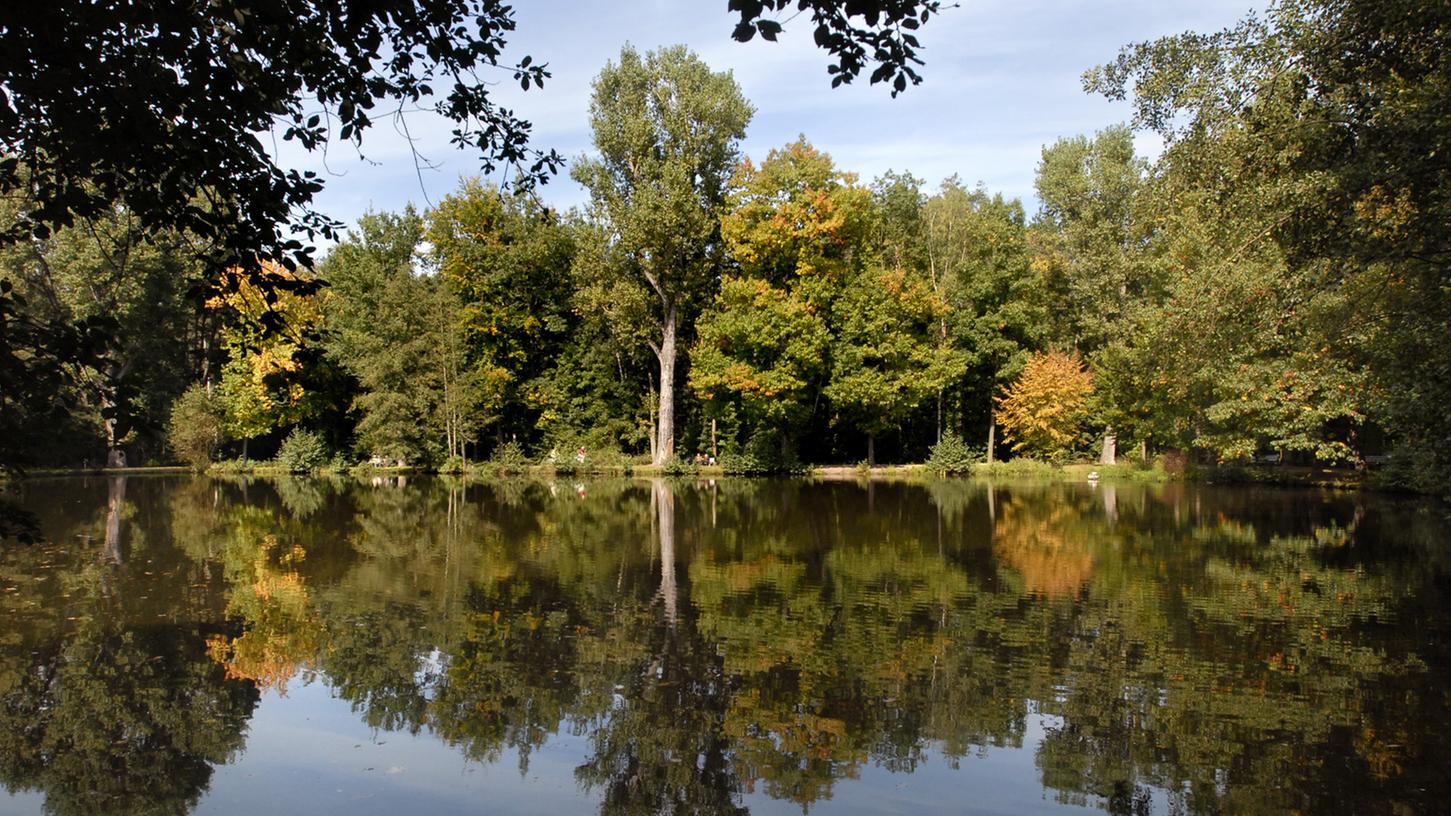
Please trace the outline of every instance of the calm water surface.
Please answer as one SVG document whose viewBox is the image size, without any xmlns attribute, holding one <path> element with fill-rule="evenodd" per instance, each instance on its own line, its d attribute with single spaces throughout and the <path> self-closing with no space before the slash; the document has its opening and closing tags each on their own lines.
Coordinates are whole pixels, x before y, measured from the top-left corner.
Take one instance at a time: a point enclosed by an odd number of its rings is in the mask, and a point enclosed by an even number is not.
<svg viewBox="0 0 1451 816">
<path fill-rule="evenodd" d="M 1451 529 L 1441 508 L 1383 498 L 1275 490 L 1173 486 L 802 483 L 794 481 L 503 481 L 470 485 L 439 479 L 225 481 L 133 477 L 30 481 L 25 499 L 54 543 L 0 548 L 0 813 L 313 813 L 1432 813 L 1451 803 Z"/>
</svg>

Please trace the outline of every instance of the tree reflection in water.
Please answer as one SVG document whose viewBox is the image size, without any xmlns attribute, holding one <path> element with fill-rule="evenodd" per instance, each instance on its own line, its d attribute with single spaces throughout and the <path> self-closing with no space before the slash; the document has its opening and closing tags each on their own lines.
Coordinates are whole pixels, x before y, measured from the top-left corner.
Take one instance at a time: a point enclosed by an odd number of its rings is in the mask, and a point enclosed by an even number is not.
<svg viewBox="0 0 1451 816">
<path fill-rule="evenodd" d="M 1438 747 L 1448 722 L 1444 522 L 1410 504 L 1298 493 L 1165 486 L 991 485 L 963 481 L 871 486 L 768 481 L 604 480 L 587 485 L 456 480 L 223 482 L 137 480 L 60 486 L 90 499 L 34 506 L 58 545 L 4 551 L 0 604 L 13 624 L 0 646 L 0 777 L 11 790 L 42 790 L 54 812 L 188 810 L 205 791 L 213 767 L 237 755 L 258 691 L 320 680 L 372 727 L 431 735 L 481 763 L 515 753 L 521 769 L 560 732 L 587 738 L 573 777 L 609 813 L 743 812 L 752 793 L 812 806 L 873 765 L 909 774 L 931 755 L 955 764 L 1004 748 L 1030 748 L 1051 799 L 1129 814 L 1161 806 L 1183 813 L 1435 810 L 1451 791 Z"/>
</svg>

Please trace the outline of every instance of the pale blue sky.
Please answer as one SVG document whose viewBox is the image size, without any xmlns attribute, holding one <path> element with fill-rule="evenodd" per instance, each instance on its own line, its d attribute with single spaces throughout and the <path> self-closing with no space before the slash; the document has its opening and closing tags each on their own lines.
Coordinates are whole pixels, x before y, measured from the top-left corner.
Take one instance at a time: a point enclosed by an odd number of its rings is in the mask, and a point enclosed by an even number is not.
<svg viewBox="0 0 1451 816">
<path fill-rule="evenodd" d="M 951 174 L 1022 200 L 1033 211 L 1033 174 L 1043 146 L 1059 138 L 1094 131 L 1128 118 L 1127 107 L 1082 92 L 1081 73 L 1112 58 L 1124 44 L 1188 30 L 1211 31 L 1227 26 L 1262 4 L 1244 0 L 1103 0 L 1097 3 L 1074 0 L 967 0 L 930 21 L 921 31 L 924 82 L 892 100 L 887 88 L 865 82 L 832 90 L 826 70 L 827 55 L 812 45 L 809 19 L 797 18 L 779 42 L 736 43 L 729 36 L 734 23 L 724 0 L 659 0 L 631 3 L 588 0 L 527 0 L 517 6 L 518 25 L 505 54 L 547 62 L 554 76 L 544 88 L 522 92 L 501 72 L 500 98 L 535 125 L 534 142 L 572 158 L 591 149 L 587 117 L 591 80 L 627 41 L 642 51 L 682 42 L 717 70 L 730 70 L 757 110 L 742 149 L 755 158 L 802 135 L 834 157 L 838 166 L 869 180 L 887 169 L 908 170 L 932 186 Z M 421 185 L 405 143 L 390 120 L 379 122 L 366 138 L 364 163 L 350 146 L 334 147 L 326 159 L 283 148 L 280 157 L 287 165 L 324 172 L 328 187 L 316 200 L 321 210 L 349 224 L 367 210 L 396 210 L 411 202 L 422 208 L 451 191 L 461 177 L 478 173 L 477 157 L 450 146 L 448 123 L 416 114 L 407 123 L 421 150 L 439 169 L 424 171 Z M 565 171 L 540 192 L 545 202 L 563 208 L 583 203 L 585 195 Z M 1158 147 L 1151 137 L 1140 136 L 1140 151 L 1152 155 Z"/>
</svg>

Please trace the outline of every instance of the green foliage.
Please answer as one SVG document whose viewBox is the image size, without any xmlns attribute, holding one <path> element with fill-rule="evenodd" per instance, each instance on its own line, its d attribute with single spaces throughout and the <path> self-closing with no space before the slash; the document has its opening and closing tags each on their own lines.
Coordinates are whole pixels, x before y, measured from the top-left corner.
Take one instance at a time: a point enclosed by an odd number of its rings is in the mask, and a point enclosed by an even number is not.
<svg viewBox="0 0 1451 816">
<path fill-rule="evenodd" d="M 87 455 L 104 446 L 111 464 L 124 464 L 126 448 L 138 459 L 159 454 L 172 401 L 186 388 L 194 369 L 191 345 L 208 337 L 192 290 L 203 281 L 203 267 L 191 253 L 187 237 L 174 231 L 148 236 L 133 212 L 109 207 L 90 219 L 54 232 L 47 240 L 6 245 L 0 240 L 0 280 L 11 287 L 12 297 L 0 301 L 0 310 L 12 311 L 17 296 L 25 302 L 23 308 L 5 320 L 16 328 L 15 346 L 5 355 L 38 353 L 53 366 L 73 366 L 72 372 L 57 371 L 52 394 L 70 406 L 71 418 L 32 430 L 33 437 L 50 457 L 72 446 L 67 437 L 82 436 Z M 21 209 L 17 198 L 0 204 L 0 230 L 23 224 L 32 210 Z M 51 348 L 25 349 L 27 332 L 52 337 Z M 105 351 L 76 343 L 86 334 L 105 344 Z M 67 339 L 66 358 L 56 360 L 56 342 Z M 28 376 L 39 375 L 38 364 L 26 365 Z"/>
<path fill-rule="evenodd" d="M 854 277 L 833 307 L 833 316 L 837 331 L 832 350 L 832 374 L 824 394 L 858 427 L 870 433 L 886 432 L 964 371 L 964 360 L 955 350 L 933 342 L 937 322 L 947 308 L 926 283 L 902 269 L 892 270 L 869 269 Z"/>
<path fill-rule="evenodd" d="M 357 425 L 358 448 L 364 455 L 424 463 L 449 456 L 461 456 L 468 432 L 490 420 L 486 407 L 498 404 L 510 373 L 500 368 L 471 364 L 465 344 L 461 300 L 437 278 L 415 274 L 415 255 L 423 236 L 423 220 L 410 209 L 399 215 L 371 214 L 360 219 L 357 231 L 333 251 L 318 271 L 329 283 L 326 306 L 327 354 L 362 386 L 352 405 L 361 415 Z"/>
<path fill-rule="evenodd" d="M 498 472 L 511 473 L 521 473 L 531 465 L 531 461 L 524 451 L 521 445 L 512 440 L 499 446 L 494 452 L 489 461 L 491 466 Z"/>
<path fill-rule="evenodd" d="M 271 388 L 266 374 L 259 374 L 246 359 L 237 356 L 224 367 L 221 381 L 218 387 L 218 398 L 224 410 L 224 426 L 227 437 L 245 441 L 261 436 L 271 431 L 280 420 L 280 405 L 283 398 Z"/>
<path fill-rule="evenodd" d="M 642 57 L 631 47 L 624 48 L 617 63 L 608 64 L 595 80 L 589 115 L 599 158 L 577 161 L 571 175 L 591 193 L 592 214 L 601 224 L 596 251 L 583 253 L 579 270 L 595 278 L 599 290 L 624 290 L 638 309 L 620 329 L 638 334 L 648 325 L 648 341 L 659 360 L 659 403 L 654 448 L 657 465 L 673 455 L 677 343 L 683 309 L 696 306 L 709 295 L 721 265 L 720 216 L 729 176 L 737 158 L 739 144 L 753 111 L 729 73 L 716 73 L 684 47 L 665 48 Z"/>
<path fill-rule="evenodd" d="M 824 320 L 804 301 L 759 279 L 726 278 L 711 308 L 704 312 L 697 323 L 698 340 L 692 350 L 691 386 L 703 402 L 738 400 L 749 423 L 767 428 L 786 430 L 801 422 L 812 388 L 825 373 L 829 334 Z"/>
<path fill-rule="evenodd" d="M 290 473 L 308 473 L 327 465 L 331 457 L 331 453 L 323 436 L 315 431 L 295 427 L 281 444 L 274 460 Z"/>
<path fill-rule="evenodd" d="M 1056 341 L 1084 352 L 1093 351 L 1117 337 L 1136 300 L 1152 293 L 1152 265 L 1146 263 L 1141 251 L 1146 228 L 1136 217 L 1148 164 L 1134 154 L 1132 131 L 1116 125 L 1093 136 L 1063 139 L 1044 149 L 1034 185 L 1042 206 L 1033 224 L 1037 241 L 1034 262 L 1051 296 L 1049 312 Z"/>
<path fill-rule="evenodd" d="M 789 439 L 769 429 L 762 429 L 755 432 L 738 452 L 723 452 L 718 459 L 718 465 L 726 474 L 741 475 L 777 475 L 803 472 L 805 468 L 789 444 Z"/>
<path fill-rule="evenodd" d="M 965 374 L 946 387 L 946 407 L 949 423 L 984 429 L 991 423 L 992 397 L 1000 383 L 1009 382 L 1019 374 L 1031 350 L 1041 347 L 1048 335 L 1048 317 L 1044 306 L 1043 281 L 1032 271 L 1022 204 L 979 189 L 968 190 L 954 177 L 944 181 L 937 192 L 921 205 L 919 241 L 922 245 L 926 272 L 936 291 L 949 308 L 939 323 L 938 344 L 948 343 L 965 357 Z"/>
<path fill-rule="evenodd" d="M 969 447 L 955 431 L 945 430 L 941 440 L 932 447 L 927 463 L 927 468 L 932 472 L 946 474 L 970 473 L 973 467 L 984 460 L 985 452 L 981 449 Z"/>
<path fill-rule="evenodd" d="M 1268 15 L 1211 35 L 1186 34 L 1126 48 L 1115 62 L 1089 73 L 1087 85 L 1114 98 L 1133 96 L 1136 124 L 1157 131 L 1168 143 L 1143 211 L 1156 213 L 1167 291 L 1137 318 L 1141 328 L 1114 356 L 1114 370 L 1104 383 L 1122 417 L 1170 445 L 1203 445 L 1229 461 L 1266 448 L 1309 452 L 1332 463 L 1357 457 L 1363 432 L 1380 428 L 1435 453 L 1433 471 L 1451 472 L 1445 411 L 1426 411 L 1446 389 L 1448 300 L 1441 257 L 1447 244 L 1447 174 L 1429 158 L 1447 150 L 1446 9 L 1418 4 L 1290 0 L 1273 6 Z"/>
<path fill-rule="evenodd" d="M 672 456 L 663 463 L 660 467 L 661 472 L 665 475 L 674 477 L 696 475 L 699 471 L 699 466 L 677 456 Z"/>
<path fill-rule="evenodd" d="M 0 250 L 1 469 L 36 453 L 51 463 L 92 461 L 103 444 L 111 464 L 156 459 L 157 436 L 190 383 L 213 383 L 226 435 L 243 443 L 305 423 L 338 447 L 421 465 L 461 462 L 467 446 L 509 437 L 536 451 L 552 446 L 668 459 L 680 444 L 702 452 L 714 421 L 723 465 L 752 472 L 788 467 L 779 450 L 837 462 L 863 437 L 915 458 L 939 437 L 958 463 L 966 445 L 946 428 L 981 443 L 999 419 L 1009 441 L 1050 461 L 1085 455 L 1099 431 L 1113 431 L 1126 451 L 1140 444 L 1235 464 L 1269 452 L 1342 465 L 1396 447 L 1395 484 L 1430 486 L 1451 482 L 1450 290 L 1446 285 L 1450 114 L 1444 9 L 1410 2 L 1287 0 L 1229 30 L 1135 45 L 1085 79 L 1093 90 L 1132 101 L 1135 127 L 1156 130 L 1167 146 L 1152 165 L 1133 153 L 1134 132 L 1122 125 L 1047 145 L 1037 171 L 1039 210 L 1028 225 L 1021 204 L 950 178 L 929 194 L 910 172 L 888 172 L 865 188 L 802 137 L 756 161 L 736 161 L 751 108 L 733 81 L 679 47 L 642 55 L 628 48 L 597 77 L 590 114 L 597 152 L 573 169 L 591 196 L 587 211 L 565 216 L 477 180 L 466 181 L 429 213 L 368 214 L 322 264 L 322 279 L 266 261 L 289 252 L 248 251 L 244 265 L 226 263 L 278 221 L 215 246 L 109 198 L 71 226 Z M 1025 384 L 1029 357 L 1047 347 L 1076 350 L 1094 378 L 1093 396 L 994 403 L 1004 383 Z M 210 432 L 194 392 L 176 407 L 177 424 L 197 427 L 185 458 L 204 465 Z M 61 211 L 24 209 L 12 198 L 0 218 L 23 233 Z M 894 13 L 870 2 L 841 13 L 873 28 Z M 739 8 L 749 32 L 774 34 L 766 7 Z M 212 203 L 207 216 L 228 224 L 244 202 Z M 142 57 L 128 46 L 118 57 L 122 71 Z M 3 172 L 30 173 L 23 154 Z M 118 332 L 102 354 L 100 327 Z M 41 80 L 21 78 L 16 100 Z"/>
<path fill-rule="evenodd" d="M 732 178 L 727 212 L 721 217 L 721 230 L 731 255 L 747 277 L 764 279 L 774 286 L 784 288 L 818 308 L 826 309 L 860 258 L 871 216 L 869 192 L 856 184 L 855 175 L 837 170 L 829 156 L 815 149 L 803 137 L 781 149 L 772 149 L 758 167 L 748 158 L 741 162 Z"/>
<path fill-rule="evenodd" d="M 533 385 L 558 358 L 571 323 L 571 283 L 569 276 L 574 250 L 573 236 L 553 211 L 542 208 L 532 196 L 507 195 L 477 179 L 468 179 L 428 213 L 426 237 L 435 266 L 457 299 L 458 320 L 468 363 L 484 372 L 491 384 L 483 410 L 501 415 L 502 432 L 530 433 L 540 406 Z"/>
<path fill-rule="evenodd" d="M 222 442 L 225 414 L 222 404 L 201 385 L 197 384 L 187 389 L 173 404 L 167 436 L 169 446 L 176 455 L 196 469 L 201 470 L 210 465 Z"/>
</svg>

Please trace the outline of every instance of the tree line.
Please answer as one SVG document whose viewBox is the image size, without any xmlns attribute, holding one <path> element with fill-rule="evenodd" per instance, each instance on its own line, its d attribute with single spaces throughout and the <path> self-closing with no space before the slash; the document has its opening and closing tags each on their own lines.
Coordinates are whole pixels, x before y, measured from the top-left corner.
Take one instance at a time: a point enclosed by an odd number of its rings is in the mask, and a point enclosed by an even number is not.
<svg viewBox="0 0 1451 816">
<path fill-rule="evenodd" d="M 40 461 L 194 458 L 269 452 L 286 440 L 315 460 L 334 455 L 433 465 L 489 456 L 644 456 L 659 464 L 708 453 L 743 470 L 787 468 L 799 461 L 913 460 L 1023 454 L 1046 457 L 1175 451 L 1222 463 L 1266 455 L 1351 464 L 1388 452 L 1415 486 L 1438 490 L 1451 466 L 1444 406 L 1448 383 L 1446 264 L 1446 27 L 1419 4 L 1293 1 L 1225 31 L 1138 44 L 1084 77 L 1088 90 L 1134 101 L 1134 122 L 1045 146 L 1036 173 L 1037 210 L 953 178 L 932 189 L 905 171 L 863 182 L 803 138 L 751 160 L 739 152 L 753 109 L 732 80 L 681 48 L 623 53 L 596 78 L 590 113 L 596 151 L 571 169 L 591 198 L 583 209 L 557 213 L 530 196 L 470 179 L 432 209 L 367 214 L 313 271 L 277 267 L 219 290 L 188 261 L 186 233 L 169 242 L 135 228 L 127 209 L 5 249 L 4 278 L 30 311 L 119 320 L 118 340 L 23 429 Z M 1134 154 L 1133 129 L 1156 131 L 1167 145 L 1155 161 Z"/>
</svg>

